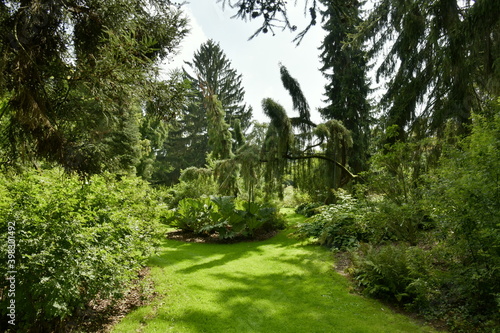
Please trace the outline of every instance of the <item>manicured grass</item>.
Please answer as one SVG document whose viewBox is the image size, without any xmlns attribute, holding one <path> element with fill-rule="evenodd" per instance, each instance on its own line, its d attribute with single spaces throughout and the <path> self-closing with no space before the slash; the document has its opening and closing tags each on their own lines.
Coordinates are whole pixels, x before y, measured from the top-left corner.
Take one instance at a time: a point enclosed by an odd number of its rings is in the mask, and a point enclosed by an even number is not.
<svg viewBox="0 0 500 333">
<path fill-rule="evenodd" d="M 420 326 L 406 317 L 392 312 L 380 303 L 349 293 L 349 285 L 346 279 L 333 271 L 331 254 L 326 250 L 288 237 L 286 232 L 282 232 L 275 237 L 267 241 L 232 244 L 206 244 L 186 243 L 165 239 L 160 255 L 151 259 L 151 272 L 159 297 L 149 306 L 140 308 L 126 316 L 115 328 L 113 332 L 211 332 L 215 333 L 240 332 L 290 333 L 297 332 L 311 333 L 346 332 L 433 332 L 432 328 Z M 299 221 L 302 217 L 290 214 L 289 221 Z"/>
</svg>

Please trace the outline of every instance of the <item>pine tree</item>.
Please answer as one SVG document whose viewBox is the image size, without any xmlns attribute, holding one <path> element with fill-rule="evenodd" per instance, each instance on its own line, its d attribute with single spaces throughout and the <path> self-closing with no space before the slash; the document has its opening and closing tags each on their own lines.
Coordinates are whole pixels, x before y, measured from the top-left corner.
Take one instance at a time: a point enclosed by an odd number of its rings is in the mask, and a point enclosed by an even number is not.
<svg viewBox="0 0 500 333">
<path fill-rule="evenodd" d="M 322 12 L 323 28 L 327 33 L 322 43 L 321 50 L 321 59 L 323 64 L 321 70 L 329 83 L 325 86 L 325 93 L 327 106 L 319 110 L 324 119 L 341 121 L 351 133 L 353 141 L 353 146 L 349 153 L 349 164 L 356 173 L 365 170 L 368 156 L 369 126 L 371 121 L 370 106 L 367 100 L 369 89 L 366 76 L 367 62 L 364 51 L 357 45 L 348 43 L 350 35 L 356 32 L 356 28 L 360 23 L 360 1 L 356 0 L 339 1 L 321 0 L 325 8 Z"/>
</svg>

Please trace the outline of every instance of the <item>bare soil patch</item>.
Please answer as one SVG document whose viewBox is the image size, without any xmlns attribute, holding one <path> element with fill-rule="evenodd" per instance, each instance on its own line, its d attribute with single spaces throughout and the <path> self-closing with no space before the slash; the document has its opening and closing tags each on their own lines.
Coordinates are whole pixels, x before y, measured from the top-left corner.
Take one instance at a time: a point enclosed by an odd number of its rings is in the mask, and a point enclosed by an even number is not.
<svg viewBox="0 0 500 333">
<path fill-rule="evenodd" d="M 177 230 L 166 233 L 166 238 L 176 240 L 187 242 L 194 243 L 204 243 L 227 244 L 232 244 L 240 242 L 245 242 L 260 241 L 269 239 L 275 236 L 278 232 L 280 231 L 276 230 L 260 233 L 250 238 L 248 237 L 237 237 L 229 239 L 220 239 L 218 233 L 203 235 L 198 234 L 190 232 L 186 232 L 182 230 Z"/>
<path fill-rule="evenodd" d="M 145 267 L 137 273 L 137 278 L 132 281 L 130 287 L 120 299 L 96 299 L 87 304 L 86 308 L 80 311 L 66 322 L 63 329 L 59 332 L 78 332 L 101 333 L 110 332 L 113 326 L 121 320 L 126 314 L 139 307 L 149 304 L 157 294 L 154 290 L 153 282 L 149 278 L 150 267 Z"/>
</svg>

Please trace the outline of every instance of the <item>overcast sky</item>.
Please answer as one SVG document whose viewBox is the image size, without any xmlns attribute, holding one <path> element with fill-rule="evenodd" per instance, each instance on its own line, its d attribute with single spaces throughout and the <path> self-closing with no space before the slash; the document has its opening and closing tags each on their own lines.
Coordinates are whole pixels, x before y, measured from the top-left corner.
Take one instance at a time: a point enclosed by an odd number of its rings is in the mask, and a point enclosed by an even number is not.
<svg viewBox="0 0 500 333">
<path fill-rule="evenodd" d="M 183 41 L 180 54 L 173 61 L 168 64 L 169 68 L 183 66 L 183 61 L 191 61 L 195 52 L 203 42 L 212 39 L 219 43 L 226 56 L 231 60 L 232 66 L 242 77 L 246 103 L 252 106 L 254 110 L 254 119 L 267 122 L 267 117 L 262 113 L 261 103 L 262 99 L 269 97 L 282 104 L 290 115 L 294 115 L 291 108 L 292 102 L 287 92 L 283 87 L 281 82 L 278 63 L 283 63 L 288 69 L 291 75 L 298 80 L 311 108 L 313 121 L 320 122 L 320 117 L 317 108 L 323 106 L 325 80 L 319 69 L 321 65 L 318 48 L 325 34 L 319 25 L 312 28 L 298 47 L 292 40 L 297 33 L 277 30 L 275 37 L 270 33 L 260 35 L 249 41 L 248 39 L 256 30 L 259 26 L 259 21 L 245 22 L 239 19 L 230 19 L 236 11 L 230 8 L 222 9 L 221 5 L 214 0 L 191 0 L 183 8 L 190 21 L 191 33 Z M 304 8 L 298 6 L 288 15 L 292 22 L 297 25 L 299 29 L 306 26 L 308 20 L 304 16 Z"/>
</svg>

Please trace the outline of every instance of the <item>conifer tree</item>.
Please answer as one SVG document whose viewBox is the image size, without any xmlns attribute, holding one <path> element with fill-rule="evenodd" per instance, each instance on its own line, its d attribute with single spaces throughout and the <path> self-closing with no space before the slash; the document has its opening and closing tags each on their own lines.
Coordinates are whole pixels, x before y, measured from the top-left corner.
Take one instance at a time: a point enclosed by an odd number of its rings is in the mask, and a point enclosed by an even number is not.
<svg viewBox="0 0 500 333">
<path fill-rule="evenodd" d="M 4 163 L 13 164 L 22 158 L 26 160 L 43 158 L 84 174 L 98 173 L 105 169 L 128 168 L 128 163 L 137 162 L 132 156 L 138 149 L 138 132 L 140 109 L 147 100 L 163 107 L 154 108 L 156 115 L 167 120 L 175 110 L 165 107 L 182 104 L 184 92 L 159 82 L 156 77 L 159 62 L 174 51 L 183 36 L 187 33 L 185 20 L 170 1 L 156 0 L 66 1 L 3 1 L 0 5 L 0 68 L 3 74 L 0 80 L 0 98 L 8 100 L 0 112 L 0 118 L 4 123 L 1 143 L 4 154 L 1 159 Z"/>
<path fill-rule="evenodd" d="M 377 71 L 377 76 L 388 79 L 388 88 L 382 100 L 382 107 L 385 112 L 388 125 L 398 125 L 399 133 L 396 139 L 405 140 L 405 134 L 414 129 L 412 125 L 428 121 L 429 125 L 422 127 L 424 131 L 421 135 L 432 133 L 441 133 L 448 121 L 454 121 L 463 131 L 470 118 L 471 110 L 482 110 L 489 99 L 500 92 L 500 73 L 495 67 L 500 55 L 500 20 L 498 0 L 479 0 L 474 2 L 453 0 L 419 1 L 415 0 L 408 1 L 384 0 L 377 3 L 373 11 L 362 26 L 362 33 L 357 38 L 371 38 L 370 57 L 382 55 L 383 61 Z"/>
<path fill-rule="evenodd" d="M 207 162 L 206 157 L 214 148 L 211 142 L 208 114 L 211 111 L 206 108 L 206 93 L 217 97 L 224 113 L 224 120 L 229 126 L 229 130 L 232 136 L 232 149 L 233 153 L 242 143 L 243 133 L 249 127 L 252 109 L 243 103 L 244 91 L 241 81 L 242 77 L 231 67 L 231 63 L 218 44 L 210 40 L 201 45 L 199 50 L 195 52 L 192 62 L 188 62 L 184 72 L 185 77 L 191 82 L 191 89 L 189 103 L 182 113 L 177 116 L 176 121 L 171 128 L 163 149 L 159 151 L 155 171 L 153 178 L 156 183 L 171 184 L 175 183 L 180 175 L 181 170 L 191 166 L 204 167 Z"/>
<path fill-rule="evenodd" d="M 239 120 L 241 128 L 245 131 L 249 126 L 252 113 L 251 108 L 244 103 L 244 89 L 242 86 L 242 76 L 232 67 L 231 62 L 224 53 L 219 44 L 209 39 L 207 42 L 202 44 L 197 52 L 195 52 L 192 62 L 185 62 L 192 73 L 186 72 L 187 76 L 193 83 L 193 87 L 198 87 L 203 84 L 216 96 L 221 103 L 225 113 L 225 120 L 233 130 L 235 121 Z"/>
<path fill-rule="evenodd" d="M 367 62 L 364 51 L 357 44 L 349 44 L 349 35 L 356 33 L 356 27 L 361 23 L 360 12 L 360 1 L 356 0 L 337 1 L 321 0 L 326 9 L 321 12 L 322 16 L 323 28 L 327 33 L 321 45 L 321 58 L 323 65 L 320 69 L 328 80 L 325 90 L 327 106 L 319 110 L 324 119 L 341 121 L 346 128 L 351 131 L 353 146 L 349 153 L 349 164 L 356 173 L 366 169 L 366 164 L 368 156 L 368 141 L 371 121 L 370 112 L 370 106 L 367 100 L 369 89 L 366 76 Z"/>
</svg>

